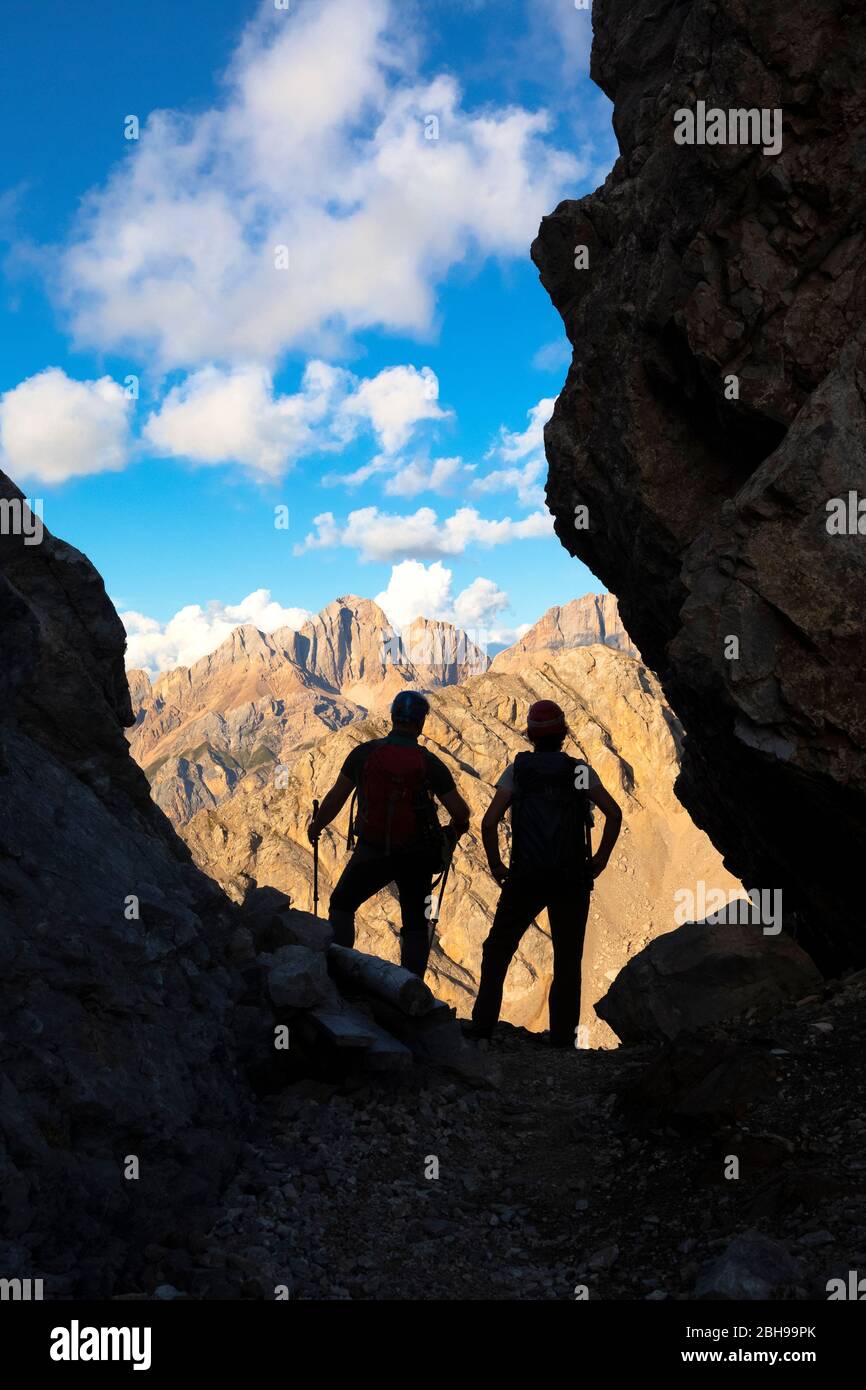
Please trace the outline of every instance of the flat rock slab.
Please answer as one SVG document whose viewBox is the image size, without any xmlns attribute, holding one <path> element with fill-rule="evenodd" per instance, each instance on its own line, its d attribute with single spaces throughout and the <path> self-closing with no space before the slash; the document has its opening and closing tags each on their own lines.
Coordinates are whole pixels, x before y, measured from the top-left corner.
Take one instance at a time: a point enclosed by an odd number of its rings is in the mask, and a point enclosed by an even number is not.
<svg viewBox="0 0 866 1390">
<path fill-rule="evenodd" d="M 307 1016 L 314 1027 L 327 1041 L 337 1048 L 358 1050 L 363 1053 L 364 1070 L 379 1071 L 405 1070 L 413 1065 L 412 1053 L 406 1046 L 358 1009 L 341 1001 L 340 1006 L 314 1009 Z"/>
</svg>

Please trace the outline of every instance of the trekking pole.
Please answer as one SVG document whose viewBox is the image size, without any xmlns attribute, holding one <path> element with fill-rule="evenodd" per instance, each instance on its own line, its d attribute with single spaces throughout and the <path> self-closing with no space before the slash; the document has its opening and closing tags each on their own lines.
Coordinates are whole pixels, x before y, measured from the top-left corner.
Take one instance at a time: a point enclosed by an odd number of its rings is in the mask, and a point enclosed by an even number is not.
<svg viewBox="0 0 866 1390">
<path fill-rule="evenodd" d="M 314 906 L 314 916 L 318 917 L 318 851 L 319 847 L 317 835 L 313 843 L 314 873 L 314 888 L 313 892 Z M 313 814 L 314 820 L 317 818 L 319 809 L 319 799 L 313 799 Z"/>
<path fill-rule="evenodd" d="M 441 911 L 441 907 L 445 889 L 453 858 L 456 845 L 451 849 L 441 877 L 441 885 L 437 905 L 436 915 L 433 922 L 438 922 Z"/>
<path fill-rule="evenodd" d="M 456 846 L 456 841 L 451 847 L 444 869 L 437 882 L 441 884 L 435 914 L 431 918 L 431 924 L 428 942 L 428 956 L 432 947 L 436 928 L 441 910 L 442 901 Z M 437 887 L 435 881 L 431 888 Z"/>
</svg>

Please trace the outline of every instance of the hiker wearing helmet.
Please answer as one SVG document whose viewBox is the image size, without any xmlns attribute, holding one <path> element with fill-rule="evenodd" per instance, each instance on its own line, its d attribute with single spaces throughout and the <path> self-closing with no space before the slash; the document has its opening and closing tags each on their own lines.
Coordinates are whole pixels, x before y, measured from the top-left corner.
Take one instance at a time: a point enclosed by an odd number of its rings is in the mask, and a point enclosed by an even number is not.
<svg viewBox="0 0 866 1390">
<path fill-rule="evenodd" d="M 491 873 L 503 889 L 491 929 L 484 944 L 479 989 L 467 1035 L 477 1039 L 490 1037 L 499 1015 L 507 969 L 527 928 L 542 909 L 547 908 L 554 959 L 553 980 L 549 996 L 550 1040 L 554 1046 L 573 1047 L 580 1013 L 580 975 L 582 950 L 593 880 L 605 869 L 621 828 L 621 810 L 589 765 L 561 751 L 568 732 L 563 711 L 552 701 L 542 700 L 530 706 L 526 731 L 533 751 L 519 753 L 500 778 L 495 795 L 482 823 L 482 837 Z M 500 857 L 498 827 L 509 806 L 512 825 L 511 861 L 507 871 Z M 591 805 L 596 806 L 606 818 L 600 846 L 590 859 Z"/>
<path fill-rule="evenodd" d="M 430 947 L 430 930 L 427 911 L 434 876 L 443 866 L 442 834 L 432 797 L 436 796 L 452 817 L 444 833 L 452 847 L 469 826 L 470 812 L 445 764 L 427 749 L 418 745 L 430 704 L 420 692 L 405 690 L 396 695 L 391 707 L 392 730 L 386 737 L 357 745 L 347 757 L 337 779 L 308 826 L 308 838 L 314 843 L 324 828 L 334 819 L 354 789 L 358 793 L 357 845 L 331 896 L 329 914 L 336 944 L 352 947 L 355 937 L 354 916 L 359 906 L 392 881 L 396 884 L 401 908 L 401 965 L 423 978 Z"/>
</svg>

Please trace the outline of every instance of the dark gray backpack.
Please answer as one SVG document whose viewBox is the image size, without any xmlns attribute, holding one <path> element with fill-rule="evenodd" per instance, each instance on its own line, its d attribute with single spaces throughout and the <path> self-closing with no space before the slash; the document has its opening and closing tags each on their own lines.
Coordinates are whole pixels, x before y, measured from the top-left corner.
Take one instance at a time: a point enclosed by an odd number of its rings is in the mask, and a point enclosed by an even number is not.
<svg viewBox="0 0 866 1390">
<path fill-rule="evenodd" d="M 591 804 L 585 787 L 579 784 L 578 771 L 586 765 L 560 751 L 519 753 L 514 764 L 514 784 L 511 810 L 512 838 L 510 870 L 522 876 L 547 872 L 570 873 L 582 878 L 589 877 L 590 830 L 592 825 Z"/>
</svg>

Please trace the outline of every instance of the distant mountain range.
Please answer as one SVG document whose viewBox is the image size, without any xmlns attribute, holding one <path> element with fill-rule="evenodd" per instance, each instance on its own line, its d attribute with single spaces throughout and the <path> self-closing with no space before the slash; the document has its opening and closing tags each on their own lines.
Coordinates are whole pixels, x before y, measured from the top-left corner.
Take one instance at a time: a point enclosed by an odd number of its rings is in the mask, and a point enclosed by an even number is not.
<svg viewBox="0 0 866 1390">
<path fill-rule="evenodd" d="M 582 1021 L 592 1045 L 612 1045 L 613 1036 L 591 1008 L 626 962 L 653 937 L 674 927 L 674 892 L 701 880 L 727 890 L 736 886 L 713 847 L 677 801 L 673 788 L 680 766 L 680 730 L 653 675 L 635 659 L 604 644 L 525 653 L 519 670 L 492 668 L 462 683 L 434 689 L 423 742 L 449 766 L 472 812 L 472 828 L 457 849 L 427 980 L 437 995 L 468 1015 L 477 988 L 482 948 L 497 901 L 497 889 L 487 870 L 479 826 L 503 769 L 527 744 L 524 733 L 528 705 L 540 698 L 554 699 L 564 708 L 571 731 L 566 750 L 587 757 L 624 809 L 624 831 L 613 859 L 594 893 L 587 940 Z M 283 746 L 279 779 L 270 771 L 246 776 L 222 804 L 197 812 L 181 830 L 197 863 L 239 902 L 259 885 L 280 888 L 300 907 L 312 908 L 312 853 L 305 833 L 314 797 L 323 798 L 353 746 L 387 731 L 387 715 L 383 712 L 326 732 L 304 746 Z M 508 976 L 503 1015 L 510 1022 L 535 1029 L 547 1027 L 545 999 L 551 978 L 552 958 L 545 914 L 526 934 Z M 399 906 L 391 888 L 364 905 L 357 915 L 359 948 L 395 961 L 399 958 Z M 326 914 L 330 892 L 346 861 L 347 807 L 320 840 L 321 911 Z"/>
<path fill-rule="evenodd" d="M 498 653 L 493 660 L 465 632 L 447 622 L 420 617 L 399 632 L 372 600 L 350 595 L 335 600 L 297 631 L 284 627 L 268 635 L 251 626 L 238 626 L 216 651 L 192 665 L 164 672 L 152 683 L 144 670 L 130 670 L 128 676 L 136 723 L 130 735 L 131 752 L 149 777 L 156 801 L 178 827 L 200 809 L 221 804 L 249 774 L 261 781 L 288 750 L 311 742 L 326 732 L 386 709 L 399 689 L 409 687 L 431 690 L 460 683 L 489 669 L 514 669 L 528 653 L 603 643 L 625 652 L 633 652 L 612 595 L 589 595 L 548 611 L 514 646 Z"/>
<path fill-rule="evenodd" d="M 674 891 L 700 879 L 725 889 L 736 886 L 713 847 L 680 806 L 672 790 L 680 767 L 680 729 L 654 676 L 636 659 L 611 595 L 590 595 L 549 610 L 515 645 L 489 659 L 451 624 L 420 618 L 398 635 L 376 603 L 352 596 L 336 600 L 297 632 L 284 628 L 270 635 L 240 626 L 214 654 L 149 682 L 143 672 L 129 673 L 137 724 L 131 735 L 132 752 L 150 777 L 154 797 L 178 827 L 198 864 L 240 902 L 257 886 L 275 886 L 303 908 L 312 907 L 312 858 L 305 832 L 314 797 L 323 797 L 350 750 L 360 741 L 383 734 L 393 693 L 408 684 L 429 690 L 432 708 L 423 739 L 451 769 L 473 812 L 473 829 L 458 848 L 429 976 L 437 994 L 467 1013 L 477 985 L 481 947 L 495 908 L 496 888 L 487 872 L 478 827 L 503 768 L 524 747 L 526 710 L 535 699 L 554 698 L 565 709 L 571 731 L 568 750 L 588 757 L 625 810 L 625 830 L 613 862 L 595 892 L 589 930 L 583 1019 L 593 1045 L 614 1040 L 590 1009 L 628 958 L 653 936 L 674 926 Z M 508 978 L 503 1017 L 531 1028 L 545 1027 L 544 1001 L 551 974 L 551 947 L 542 921 L 528 932 Z M 397 960 L 399 909 L 390 890 L 370 901 L 358 914 L 360 948 Z M 322 911 L 345 859 L 345 811 L 320 842 Z"/>
</svg>

